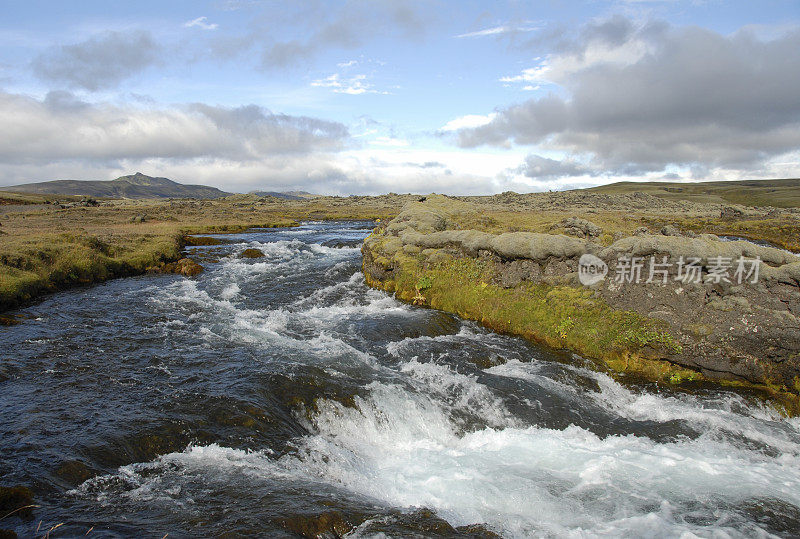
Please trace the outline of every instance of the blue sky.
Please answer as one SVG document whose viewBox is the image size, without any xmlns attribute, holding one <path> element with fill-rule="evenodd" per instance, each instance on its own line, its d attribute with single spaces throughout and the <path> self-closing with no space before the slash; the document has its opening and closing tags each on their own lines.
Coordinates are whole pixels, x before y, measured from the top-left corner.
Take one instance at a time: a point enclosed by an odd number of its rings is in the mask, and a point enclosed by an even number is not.
<svg viewBox="0 0 800 539">
<path fill-rule="evenodd" d="M 107 179 L 135 171 L 237 191 L 257 189 L 300 189 L 321 193 L 440 192 L 466 194 L 569 188 L 625 180 L 706 180 L 800 176 L 800 4 L 795 1 L 738 2 L 708 1 L 551 1 L 529 2 L 426 1 L 266 2 L 255 0 L 217 0 L 205 2 L 3 2 L 0 36 L 0 185 L 55 179 Z"/>
</svg>

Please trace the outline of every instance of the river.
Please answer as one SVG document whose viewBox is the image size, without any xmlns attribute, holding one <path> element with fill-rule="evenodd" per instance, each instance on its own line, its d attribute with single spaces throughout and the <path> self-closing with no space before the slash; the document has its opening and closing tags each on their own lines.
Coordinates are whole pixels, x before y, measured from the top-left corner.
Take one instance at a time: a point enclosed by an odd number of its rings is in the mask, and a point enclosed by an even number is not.
<svg viewBox="0 0 800 539">
<path fill-rule="evenodd" d="M 226 245 L 189 248 L 206 269 L 198 278 L 147 275 L 54 294 L 35 305 L 18 311 L 24 322 L 0 330 L 1 367 L 7 380 L 0 382 L 0 485 L 30 485 L 40 505 L 29 522 L 11 516 L 0 523 L 28 537 L 63 522 L 52 536 L 136 536 L 287 536 L 323 513 L 355 526 L 352 536 L 477 536 L 491 531 L 504 536 L 758 537 L 800 534 L 800 421 L 784 419 L 748 395 L 709 387 L 686 391 L 650 385 L 622 384 L 565 354 L 541 348 L 516 337 L 499 335 L 449 314 L 404 304 L 363 284 L 359 243 L 374 225 L 363 222 L 310 222 L 293 229 L 257 230 L 223 237 Z M 236 255 L 248 247 L 263 250 L 265 258 L 244 260 Z"/>
</svg>

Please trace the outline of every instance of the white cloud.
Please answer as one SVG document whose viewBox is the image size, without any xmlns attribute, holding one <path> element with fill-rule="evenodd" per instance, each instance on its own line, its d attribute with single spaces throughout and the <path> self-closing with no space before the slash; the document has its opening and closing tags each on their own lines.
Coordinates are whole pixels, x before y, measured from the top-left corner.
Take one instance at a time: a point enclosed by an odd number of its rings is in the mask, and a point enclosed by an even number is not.
<svg viewBox="0 0 800 539">
<path fill-rule="evenodd" d="M 331 88 L 333 92 L 354 95 L 358 95 L 368 93 L 373 93 L 388 94 L 388 92 L 378 91 L 367 80 L 367 75 L 360 74 L 349 77 L 342 77 L 339 73 L 335 73 L 325 78 L 315 80 L 311 82 L 311 86 L 316 87 Z"/>
<path fill-rule="evenodd" d="M 155 42 L 150 32 L 142 30 L 128 30 L 108 32 L 93 36 L 79 43 L 50 48 L 35 58 L 31 65 L 36 76 L 43 80 L 93 91 L 114 87 L 121 82 L 134 76 L 151 66 L 160 62 L 163 47 Z"/>
<path fill-rule="evenodd" d="M 188 28 L 193 27 L 198 27 L 204 30 L 215 30 L 218 28 L 218 24 L 214 23 L 208 23 L 208 20 L 206 16 L 202 16 L 190 21 L 187 21 L 183 26 Z"/>
<path fill-rule="evenodd" d="M 537 24 L 532 21 L 525 21 L 524 23 L 517 25 L 512 24 L 502 25 L 487 28 L 454 36 L 454 37 L 459 39 L 502 35 L 506 34 L 531 32 L 540 29 L 541 25 Z"/>
<path fill-rule="evenodd" d="M 450 120 L 439 130 L 445 132 L 456 131 L 461 129 L 470 128 L 476 128 L 488 124 L 496 117 L 496 113 L 492 113 L 485 115 L 466 115 Z"/>
<path fill-rule="evenodd" d="M 543 59 L 534 67 L 524 69 L 517 75 L 502 77 L 500 81 L 506 83 L 527 83 L 526 89 L 533 89 L 540 84 L 564 84 L 572 74 L 597 66 L 617 66 L 621 67 L 634 65 L 653 50 L 652 45 L 643 39 L 634 39 L 618 46 L 611 44 L 600 42 L 589 43 L 584 50 L 558 54 L 552 54 Z"/>
</svg>

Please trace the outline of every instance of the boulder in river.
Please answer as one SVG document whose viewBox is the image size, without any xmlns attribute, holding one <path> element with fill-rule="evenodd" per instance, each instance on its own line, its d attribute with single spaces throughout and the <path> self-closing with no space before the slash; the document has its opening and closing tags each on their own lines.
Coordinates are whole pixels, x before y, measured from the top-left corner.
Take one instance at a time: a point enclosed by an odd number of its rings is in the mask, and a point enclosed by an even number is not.
<svg viewBox="0 0 800 539">
<path fill-rule="evenodd" d="M 188 258 L 183 258 L 176 262 L 175 264 L 173 272 L 187 277 L 194 276 L 202 272 L 203 271 L 203 267 L 195 261 Z"/>
<path fill-rule="evenodd" d="M 248 248 L 243 251 L 239 254 L 239 258 L 253 259 L 262 258 L 266 255 L 260 249 L 252 248 Z"/>
</svg>

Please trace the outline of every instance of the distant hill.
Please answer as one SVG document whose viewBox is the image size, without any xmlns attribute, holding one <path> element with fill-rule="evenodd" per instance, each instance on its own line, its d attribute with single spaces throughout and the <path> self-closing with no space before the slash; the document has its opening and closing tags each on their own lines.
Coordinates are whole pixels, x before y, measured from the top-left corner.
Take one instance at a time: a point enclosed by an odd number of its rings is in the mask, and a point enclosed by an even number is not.
<svg viewBox="0 0 800 539">
<path fill-rule="evenodd" d="M 137 199 L 156 198 L 189 198 L 212 199 L 224 197 L 231 194 L 209 186 L 181 184 L 162 177 L 151 177 L 138 172 L 132 175 L 123 176 L 109 181 L 58 180 L 4 187 L 3 190 L 25 193 L 42 194 L 75 195 L 94 197 L 131 198 Z"/>
<path fill-rule="evenodd" d="M 624 194 L 638 191 L 668 199 L 710 203 L 730 203 L 751 206 L 800 207 L 800 179 L 772 179 L 768 180 L 752 180 L 688 183 L 666 182 L 620 182 L 588 189 L 590 191 L 611 194 Z"/>
<path fill-rule="evenodd" d="M 314 195 L 310 193 L 303 191 L 284 191 L 280 192 L 270 191 L 252 191 L 248 194 L 256 195 L 262 197 L 269 196 L 291 200 L 298 200 L 306 198 L 313 197 Z"/>
</svg>

